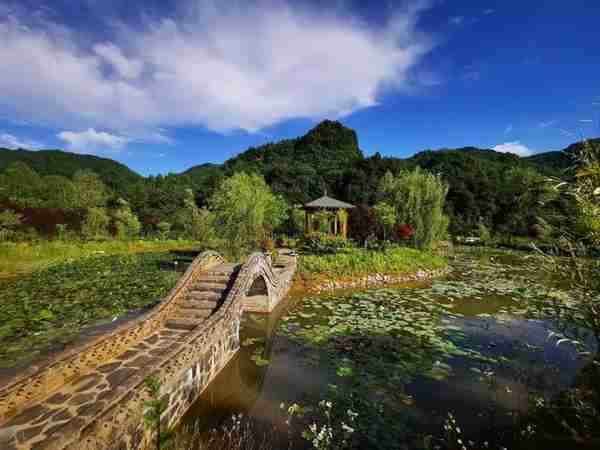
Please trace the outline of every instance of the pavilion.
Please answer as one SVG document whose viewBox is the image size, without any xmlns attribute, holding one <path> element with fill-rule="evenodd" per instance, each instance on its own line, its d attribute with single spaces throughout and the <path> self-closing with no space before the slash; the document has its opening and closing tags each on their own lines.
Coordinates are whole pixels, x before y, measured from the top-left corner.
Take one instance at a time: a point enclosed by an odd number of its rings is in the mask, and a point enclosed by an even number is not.
<svg viewBox="0 0 600 450">
<path fill-rule="evenodd" d="M 331 217 L 328 221 L 328 227 L 329 233 L 336 235 L 341 234 L 345 239 L 347 236 L 347 221 L 348 215 L 346 211 L 355 207 L 355 206 L 324 195 L 321 197 L 304 205 L 305 217 L 305 233 L 307 234 L 319 230 L 320 226 L 319 220 L 315 220 L 314 214 L 321 212 L 326 212 L 330 213 Z"/>
</svg>

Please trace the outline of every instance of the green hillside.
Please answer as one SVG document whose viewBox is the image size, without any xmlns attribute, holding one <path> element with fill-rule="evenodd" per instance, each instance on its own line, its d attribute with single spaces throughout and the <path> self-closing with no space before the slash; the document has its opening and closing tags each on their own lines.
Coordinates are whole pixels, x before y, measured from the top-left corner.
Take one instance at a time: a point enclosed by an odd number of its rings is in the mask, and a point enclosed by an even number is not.
<svg viewBox="0 0 600 450">
<path fill-rule="evenodd" d="M 59 175 L 71 178 L 77 171 L 86 169 L 91 170 L 100 176 L 104 183 L 117 192 L 121 192 L 125 186 L 140 180 L 141 176 L 124 165 L 111 159 L 73 153 L 57 150 L 48 150 L 32 151 L 19 149 L 15 150 L 0 148 L 0 172 L 11 163 L 19 161 L 24 163 L 41 175 Z"/>
<path fill-rule="evenodd" d="M 442 175 L 450 187 L 447 204 L 447 212 L 452 219 L 451 230 L 457 233 L 467 232 L 483 222 L 498 230 L 508 231 L 517 227 L 523 233 L 534 222 L 538 207 L 533 203 L 527 217 L 514 219 L 515 199 L 523 199 L 522 193 L 515 191 L 514 183 L 533 182 L 534 176 L 562 176 L 573 163 L 569 156 L 571 148 L 561 152 L 548 152 L 521 159 L 518 155 L 471 147 L 422 151 L 407 159 L 382 156 L 378 153 L 365 158 L 359 147 L 356 133 L 337 122 L 325 121 L 302 137 L 251 148 L 221 165 L 205 165 L 193 167 L 184 173 L 192 180 L 201 200 L 209 197 L 221 178 L 240 171 L 261 173 L 275 191 L 283 195 L 293 204 L 304 203 L 321 195 L 326 191 L 342 200 L 357 204 L 373 204 L 377 199 L 377 187 L 380 179 L 388 171 L 394 173 L 417 166 Z"/>
<path fill-rule="evenodd" d="M 524 158 L 515 155 L 471 147 L 452 149 L 427 150 L 405 159 L 385 157 L 378 153 L 366 158 L 360 148 L 356 132 L 335 121 L 326 120 L 317 125 L 304 136 L 251 148 L 221 164 L 203 164 L 190 168 L 182 174 L 144 178 L 129 169 L 124 165 L 109 159 L 52 150 L 34 151 L 0 149 L 0 171 L 13 161 L 23 161 L 41 175 L 49 174 L 71 176 L 79 169 L 89 169 L 97 173 L 110 188 L 126 198 L 143 221 L 156 223 L 173 215 L 182 201 L 184 189 L 193 188 L 199 204 L 204 204 L 224 177 L 241 171 L 262 174 L 274 191 L 283 195 L 290 204 L 302 204 L 320 196 L 326 191 L 339 199 L 355 204 L 374 204 L 377 200 L 377 188 L 379 181 L 388 170 L 395 174 L 402 170 L 420 167 L 442 175 L 450 187 L 446 208 L 451 220 L 450 230 L 455 233 L 467 233 L 483 222 L 498 231 L 515 231 L 525 233 L 534 221 L 539 208 L 534 202 L 523 217 L 515 218 L 516 200 L 523 202 L 525 192 L 515 190 L 515 184 L 533 189 L 543 176 L 563 176 L 573 164 L 570 154 L 581 143 L 576 143 L 561 152 L 547 152 Z"/>
</svg>

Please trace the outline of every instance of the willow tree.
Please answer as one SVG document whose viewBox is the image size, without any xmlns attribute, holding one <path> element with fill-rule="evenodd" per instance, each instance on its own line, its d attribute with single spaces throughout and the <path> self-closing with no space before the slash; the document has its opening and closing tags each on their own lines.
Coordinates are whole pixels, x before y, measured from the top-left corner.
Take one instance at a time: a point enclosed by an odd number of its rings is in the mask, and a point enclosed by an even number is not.
<svg viewBox="0 0 600 450">
<path fill-rule="evenodd" d="M 270 238 L 272 231 L 282 223 L 287 217 L 287 205 L 281 197 L 273 193 L 262 176 L 241 172 L 223 180 L 209 201 L 209 205 L 215 215 L 215 224 L 218 235 L 223 238 L 232 256 L 239 257 L 244 252 L 259 248 L 266 239 Z"/>
<path fill-rule="evenodd" d="M 448 191 L 448 187 L 439 176 L 423 170 L 417 167 L 414 171 L 403 171 L 398 176 L 394 176 L 389 172 L 382 178 L 379 188 L 379 195 L 382 200 L 394 206 L 396 213 L 396 222 L 400 224 L 408 224 L 413 228 L 414 232 L 411 237 L 412 244 L 419 249 L 429 248 L 437 241 L 442 239 L 447 235 L 448 219 L 443 212 L 445 202 Z"/>
</svg>

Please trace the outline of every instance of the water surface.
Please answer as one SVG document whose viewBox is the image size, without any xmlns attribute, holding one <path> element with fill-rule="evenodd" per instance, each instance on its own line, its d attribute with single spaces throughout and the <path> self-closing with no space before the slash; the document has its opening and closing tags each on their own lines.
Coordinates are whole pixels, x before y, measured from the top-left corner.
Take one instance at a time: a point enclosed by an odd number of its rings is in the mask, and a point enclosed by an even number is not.
<svg viewBox="0 0 600 450">
<path fill-rule="evenodd" d="M 462 254 L 452 261 L 454 273 L 445 279 L 391 288 L 341 292 L 316 296 L 295 296 L 272 315 L 245 315 L 242 329 L 242 348 L 238 355 L 211 385 L 185 419 L 186 423 L 195 423 L 206 429 L 216 426 L 233 413 L 241 412 L 262 423 L 277 424 L 283 419 L 280 404 L 316 405 L 320 399 L 328 399 L 343 410 L 350 408 L 359 413 L 357 426 L 361 432 L 361 446 L 376 448 L 415 448 L 425 435 L 440 435 L 449 411 L 453 414 L 464 431 L 471 436 L 484 435 L 490 427 L 509 426 L 525 415 L 536 401 L 546 401 L 574 383 L 578 372 L 587 362 L 570 343 L 558 343 L 552 332 L 558 332 L 558 326 L 531 307 L 533 302 L 572 295 L 560 282 L 545 275 L 537 261 L 524 254 L 506 252 L 483 256 Z"/>
</svg>

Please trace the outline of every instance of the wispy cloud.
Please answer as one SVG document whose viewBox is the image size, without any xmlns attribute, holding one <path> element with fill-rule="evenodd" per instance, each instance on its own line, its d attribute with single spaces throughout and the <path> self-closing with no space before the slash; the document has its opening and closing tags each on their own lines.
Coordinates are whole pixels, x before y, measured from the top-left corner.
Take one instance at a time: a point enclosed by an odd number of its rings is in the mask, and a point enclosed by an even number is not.
<svg viewBox="0 0 600 450">
<path fill-rule="evenodd" d="M 510 134 L 513 130 L 513 126 L 514 125 L 510 124 L 505 128 L 504 133 L 506 135 Z"/>
<path fill-rule="evenodd" d="M 540 122 L 539 125 L 542 128 L 547 128 L 552 127 L 558 124 L 560 120 L 554 119 L 553 120 L 545 121 Z"/>
<path fill-rule="evenodd" d="M 485 9 L 483 12 L 484 15 L 490 15 L 494 13 L 495 13 L 495 9 L 491 8 L 487 8 L 489 9 Z"/>
<path fill-rule="evenodd" d="M 461 79 L 462 79 L 466 81 L 478 81 L 481 79 L 482 75 L 481 71 L 477 70 L 470 70 L 461 75 Z"/>
<path fill-rule="evenodd" d="M 67 144 L 68 149 L 80 152 L 90 153 L 99 150 L 112 150 L 114 151 L 122 149 L 130 140 L 129 138 L 112 134 L 104 131 L 99 132 L 92 128 L 81 132 L 65 131 L 58 133 L 56 136 Z"/>
<path fill-rule="evenodd" d="M 575 137 L 575 134 L 572 132 L 562 128 L 559 128 L 560 133 L 564 136 L 572 138 Z"/>
<path fill-rule="evenodd" d="M 515 154 L 522 157 L 531 155 L 535 153 L 534 151 L 518 141 L 514 141 L 496 145 L 492 149 L 498 152 L 509 153 Z"/>
<path fill-rule="evenodd" d="M 43 144 L 37 141 L 24 138 L 20 138 L 12 134 L 6 133 L 0 133 L 0 147 L 12 149 L 24 149 L 35 150 L 43 148 L 44 146 Z"/>
<path fill-rule="evenodd" d="M 434 45 L 434 37 L 416 28 L 419 17 L 434 2 L 417 0 L 393 12 L 384 26 L 372 27 L 359 17 L 296 4 L 290 1 L 261 2 L 251 7 L 239 2 L 234 9 L 226 2 L 203 2 L 184 0 L 167 17 L 148 19 L 154 15 L 139 13 L 144 20 L 118 24 L 94 43 L 94 38 L 79 39 L 78 31 L 43 17 L 33 27 L 28 21 L 29 16 L 13 14 L 0 20 L 0 59 L 2 63 L 0 86 L 3 104 L 18 115 L 62 129 L 88 131 L 66 131 L 62 138 L 72 146 L 101 144 L 111 148 L 122 145 L 124 140 L 96 142 L 101 131 L 123 138 L 134 130 L 154 130 L 162 126 L 201 126 L 219 132 L 241 129 L 253 132 L 287 119 L 339 117 L 377 104 L 387 91 L 410 87 L 411 73 Z"/>
<path fill-rule="evenodd" d="M 454 16 L 449 19 L 450 24 L 456 26 L 460 26 L 464 24 L 466 19 L 465 16 Z"/>
</svg>

